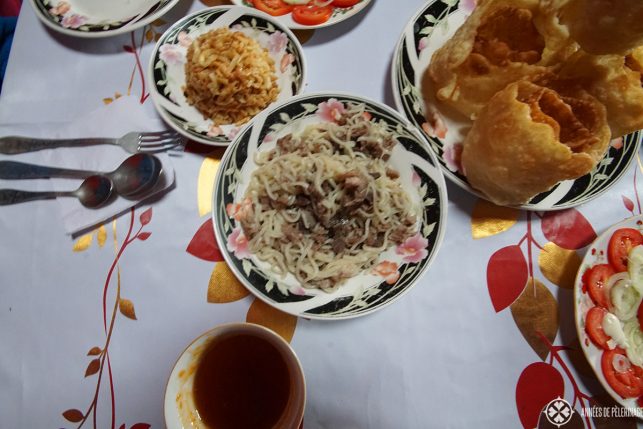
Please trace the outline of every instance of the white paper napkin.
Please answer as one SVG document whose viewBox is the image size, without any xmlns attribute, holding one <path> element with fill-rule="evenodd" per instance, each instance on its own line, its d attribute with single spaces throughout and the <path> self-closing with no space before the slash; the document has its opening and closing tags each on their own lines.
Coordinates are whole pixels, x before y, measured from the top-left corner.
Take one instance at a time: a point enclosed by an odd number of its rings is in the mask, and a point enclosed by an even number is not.
<svg viewBox="0 0 643 429">
<path fill-rule="evenodd" d="M 77 118 L 65 125 L 49 124 L 10 126 L 0 126 L 0 135 L 14 134 L 35 137 L 61 138 L 104 137 L 118 138 L 131 131 L 155 131 L 167 129 L 160 120 L 148 117 L 144 107 L 133 97 L 122 97 L 108 105 Z M 2 159 L 59 167 L 104 172 L 110 172 L 116 169 L 130 154 L 119 146 L 109 145 L 98 145 L 70 148 L 61 148 L 8 156 L 2 156 Z M 119 196 L 107 205 L 98 209 L 87 209 L 74 197 L 57 198 L 57 206 L 61 211 L 65 229 L 68 234 L 73 234 L 108 220 L 140 202 L 140 200 L 130 200 Z M 47 180 L 22 180 L 2 181 L 0 187 L 27 190 L 48 191 L 46 190 L 68 191 L 77 189 L 83 180 L 73 179 L 52 178 Z M 170 189 L 174 183 L 174 170 L 169 156 L 165 153 L 156 154 L 163 164 L 163 173 L 157 185 L 145 195 L 145 199 Z M 52 201 L 44 201 L 43 204 L 56 204 Z"/>
</svg>

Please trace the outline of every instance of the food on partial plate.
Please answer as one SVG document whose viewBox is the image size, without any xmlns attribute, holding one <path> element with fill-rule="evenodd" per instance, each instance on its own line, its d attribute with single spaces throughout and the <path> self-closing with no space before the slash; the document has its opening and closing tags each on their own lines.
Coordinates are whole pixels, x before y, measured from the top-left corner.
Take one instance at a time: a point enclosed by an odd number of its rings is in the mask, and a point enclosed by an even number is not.
<svg viewBox="0 0 643 429">
<path fill-rule="evenodd" d="M 643 45 L 643 2 L 639 0 L 568 0 L 562 9 L 562 22 L 568 26 L 572 38 L 576 40 L 585 51 L 594 54 L 626 54 L 637 46 Z"/>
<path fill-rule="evenodd" d="M 187 101 L 207 118 L 211 119 L 215 125 L 244 123 L 277 99 L 279 92 L 274 61 L 265 49 L 255 40 L 240 32 L 224 28 L 220 28 L 201 35 L 189 46 L 185 68 L 186 80 L 184 91 Z"/>
<path fill-rule="evenodd" d="M 560 71 L 549 85 L 553 85 L 561 87 L 578 86 L 586 90 L 606 106 L 608 120 L 613 139 L 633 132 L 643 128 L 643 46 L 637 48 L 627 55 L 589 55 L 581 51 L 577 53 L 565 63 Z"/>
<path fill-rule="evenodd" d="M 479 115 L 465 139 L 462 155 L 462 165 L 470 185 L 482 192 L 493 202 L 500 205 L 518 205 L 528 202 L 533 196 L 548 190 L 560 181 L 579 177 L 590 172 L 603 157 L 610 141 L 610 134 L 604 106 L 585 91 L 572 88 L 561 93 L 524 80 L 510 84 L 504 89 L 495 94 Z"/>
<path fill-rule="evenodd" d="M 398 173 L 387 162 L 398 141 L 383 123 L 373 120 L 365 113 L 363 104 L 350 105 L 335 122 L 326 122 L 308 125 L 301 133 L 286 135 L 278 139 L 274 148 L 258 153 L 255 158 L 258 168 L 253 172 L 241 206 L 245 207 L 240 222 L 252 253 L 259 259 L 270 264 L 275 272 L 282 276 L 290 273 L 306 288 L 317 288 L 329 292 L 339 287 L 348 279 L 373 266 L 380 254 L 392 246 L 400 244 L 418 231 L 419 208 L 401 186 Z"/>
<path fill-rule="evenodd" d="M 495 93 L 515 81 L 549 72 L 577 50 L 577 45 L 570 40 L 564 27 L 559 24 L 555 12 L 548 2 L 537 0 L 479 0 L 477 7 L 450 39 L 434 53 L 428 71 L 438 99 L 473 120 Z"/>
<path fill-rule="evenodd" d="M 281 16 L 292 12 L 292 19 L 299 24 L 311 26 L 323 24 L 329 20 L 334 12 L 335 8 L 347 8 L 353 6 L 364 0 L 264 0 L 253 0 L 254 7 L 273 16 Z"/>
<path fill-rule="evenodd" d="M 597 263 L 586 270 L 582 277 L 582 293 L 588 295 L 592 305 L 585 315 L 584 323 L 586 333 L 594 345 L 602 351 L 601 362 L 601 370 L 610 387 L 623 398 L 641 398 L 643 394 L 643 322 L 643 237 L 638 229 L 630 228 L 622 228 L 615 231 L 610 238 L 607 251 L 608 263 Z"/>
</svg>

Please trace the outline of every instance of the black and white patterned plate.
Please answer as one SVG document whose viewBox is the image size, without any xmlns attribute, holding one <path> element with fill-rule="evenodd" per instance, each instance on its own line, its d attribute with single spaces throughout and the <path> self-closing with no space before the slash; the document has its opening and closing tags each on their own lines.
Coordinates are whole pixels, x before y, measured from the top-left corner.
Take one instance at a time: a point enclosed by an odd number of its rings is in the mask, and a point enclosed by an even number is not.
<svg viewBox="0 0 643 429">
<path fill-rule="evenodd" d="M 423 97 L 423 77 L 434 52 L 444 44 L 462 24 L 476 3 L 472 0 L 434 0 L 422 6 L 405 27 L 396 48 L 392 65 L 392 84 L 397 109 L 426 136 L 447 178 L 464 189 L 484 199 L 484 196 L 470 186 L 465 176 L 461 173 L 458 159 L 464 137 L 471 123 L 440 109 L 440 104 L 425 105 Z M 639 131 L 612 142 L 608 152 L 605 157 L 592 172 L 575 180 L 562 181 L 550 190 L 536 196 L 528 203 L 521 206 L 522 209 L 544 211 L 564 209 L 582 204 L 598 196 L 609 189 L 623 175 L 638 152 L 642 135 Z M 427 114 L 435 115 L 444 125 L 440 131 L 428 125 Z"/>
<path fill-rule="evenodd" d="M 213 197 L 213 220 L 216 238 L 226 261 L 235 274 L 250 291 L 265 302 L 287 313 L 314 319 L 340 319 L 365 315 L 389 304 L 409 290 L 426 271 L 436 254 L 445 232 L 447 205 L 446 189 L 441 170 L 426 138 L 391 108 L 368 99 L 343 93 L 317 93 L 298 96 L 260 114 L 239 134 L 227 149 L 217 172 Z M 372 270 L 365 271 L 350 279 L 337 290 L 331 293 L 303 288 L 291 274 L 282 278 L 248 252 L 242 229 L 232 214 L 236 205 L 242 202 L 250 176 L 256 167 L 253 154 L 273 148 L 277 138 L 301 129 L 303 125 L 332 120 L 328 112 L 334 109 L 342 109 L 349 104 L 363 104 L 370 120 L 383 122 L 398 139 L 389 162 L 399 172 L 402 185 L 412 199 L 421 209 L 422 214 L 418 233 L 399 246 L 383 252 Z"/>
<path fill-rule="evenodd" d="M 87 0 L 29 0 L 38 18 L 51 29 L 68 35 L 87 38 L 93 38 L 106 37 L 129 32 L 148 24 L 162 16 L 178 3 L 178 0 L 107 0 L 103 1 Z"/>
<path fill-rule="evenodd" d="M 205 119 L 197 109 L 188 103 L 184 95 L 186 54 L 189 46 L 198 36 L 218 28 L 228 27 L 235 31 L 239 31 L 256 40 L 262 47 L 267 49 L 276 66 L 277 83 L 279 87 L 279 94 L 276 103 L 283 101 L 303 90 L 305 83 L 305 62 L 301 44 L 290 30 L 262 12 L 239 6 L 222 6 L 201 10 L 185 17 L 176 23 L 163 34 L 154 48 L 148 69 L 151 97 L 162 118 L 173 128 L 190 139 L 206 144 L 226 147 L 242 127 L 231 124 L 214 125 L 210 119 Z"/>
</svg>

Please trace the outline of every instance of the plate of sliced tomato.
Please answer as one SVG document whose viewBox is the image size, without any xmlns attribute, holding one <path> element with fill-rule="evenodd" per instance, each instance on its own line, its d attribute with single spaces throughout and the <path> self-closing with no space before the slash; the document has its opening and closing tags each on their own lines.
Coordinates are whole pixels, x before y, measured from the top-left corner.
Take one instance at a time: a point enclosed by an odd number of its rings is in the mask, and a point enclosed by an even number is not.
<svg viewBox="0 0 643 429">
<path fill-rule="evenodd" d="M 611 227 L 595 240 L 588 250 L 581 264 L 576 280 L 574 292 L 576 326 L 580 342 L 584 352 L 597 377 L 611 396 L 620 404 L 627 408 L 643 406 L 643 216 L 635 216 Z"/>
<path fill-rule="evenodd" d="M 353 16 L 361 11 L 369 4 L 371 0 L 231 0 L 235 4 L 255 8 L 271 15 L 282 24 L 292 29 L 307 29 L 324 27 L 340 22 Z"/>
</svg>

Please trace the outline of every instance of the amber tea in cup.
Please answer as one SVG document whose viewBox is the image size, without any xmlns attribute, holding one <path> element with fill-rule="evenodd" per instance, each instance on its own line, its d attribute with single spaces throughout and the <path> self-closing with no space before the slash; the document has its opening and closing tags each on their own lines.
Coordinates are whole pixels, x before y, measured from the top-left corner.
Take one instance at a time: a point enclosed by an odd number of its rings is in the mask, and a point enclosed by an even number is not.
<svg viewBox="0 0 643 429">
<path fill-rule="evenodd" d="M 298 360 L 288 343 L 272 331 L 258 325 L 248 324 L 231 324 L 218 327 L 195 340 L 182 355 L 172 372 L 166 393 L 166 421 L 168 428 L 251 429 L 297 429 L 302 421 L 305 402 L 305 384 L 302 370 Z"/>
</svg>

